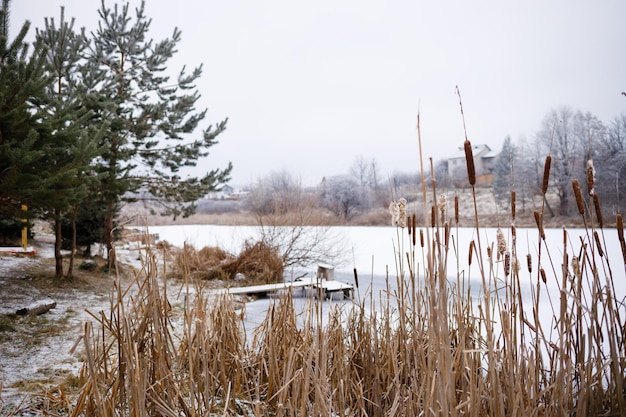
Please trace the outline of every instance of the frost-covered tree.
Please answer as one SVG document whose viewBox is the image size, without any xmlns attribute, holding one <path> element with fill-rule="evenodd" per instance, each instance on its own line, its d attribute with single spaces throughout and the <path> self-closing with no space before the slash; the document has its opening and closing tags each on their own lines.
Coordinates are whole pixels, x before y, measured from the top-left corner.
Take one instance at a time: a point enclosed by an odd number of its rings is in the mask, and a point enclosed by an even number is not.
<svg viewBox="0 0 626 417">
<path fill-rule="evenodd" d="M 517 148 L 512 142 L 509 135 L 505 139 L 501 150 L 495 159 L 493 167 L 493 179 L 492 188 L 495 200 L 501 206 L 507 208 L 510 206 L 510 199 L 511 191 L 516 189 L 516 183 L 518 166 L 517 153 Z"/>
<path fill-rule="evenodd" d="M 592 156 L 593 144 L 600 139 L 603 124 L 594 116 L 589 113 L 575 112 L 569 108 L 563 107 L 558 110 L 553 110 L 547 114 L 543 120 L 541 128 L 537 134 L 537 149 L 545 155 L 551 155 L 552 159 L 550 177 L 550 186 L 554 188 L 559 199 L 559 214 L 568 216 L 572 200 L 572 179 L 583 177 L 587 160 Z"/>
<path fill-rule="evenodd" d="M 599 143 L 596 159 L 594 164 L 597 180 L 595 185 L 600 197 L 604 211 L 613 217 L 617 212 L 623 212 L 626 197 L 626 114 L 621 114 L 613 119 L 608 125 L 605 133 Z"/>
<path fill-rule="evenodd" d="M 328 179 L 322 184 L 321 197 L 321 206 L 329 210 L 334 214 L 344 219 L 348 220 L 361 209 L 364 205 L 362 200 L 362 196 L 359 192 L 359 185 L 355 180 L 349 177 L 341 176 L 337 177 L 332 177 Z"/>
</svg>

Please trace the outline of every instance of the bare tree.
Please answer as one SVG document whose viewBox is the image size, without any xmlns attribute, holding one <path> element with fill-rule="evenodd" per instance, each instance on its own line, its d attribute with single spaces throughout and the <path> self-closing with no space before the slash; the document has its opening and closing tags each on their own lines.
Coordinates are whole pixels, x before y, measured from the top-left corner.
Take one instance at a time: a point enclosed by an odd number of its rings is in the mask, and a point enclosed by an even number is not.
<svg viewBox="0 0 626 417">
<path fill-rule="evenodd" d="M 622 207 L 625 201 L 619 197 L 626 195 L 626 114 L 622 114 L 611 121 L 607 127 L 606 131 L 599 143 L 596 160 L 602 162 L 594 164 L 597 174 L 596 187 L 602 201 L 603 211 L 613 216 L 618 212 L 622 212 Z"/>
<path fill-rule="evenodd" d="M 348 252 L 347 240 L 338 229 L 331 227 L 316 207 L 318 198 L 316 192 L 304 190 L 300 180 L 283 170 L 260 179 L 252 189 L 248 199 L 248 206 L 255 216 L 259 231 L 259 239 L 270 247 L 276 249 L 281 256 L 286 272 L 300 274 L 303 268 L 318 263 L 337 265 L 344 263 Z"/>
<path fill-rule="evenodd" d="M 602 126 L 598 119 L 589 113 L 574 112 L 569 108 L 564 107 L 560 109 L 551 111 L 544 119 L 541 128 L 537 134 L 537 147 L 546 155 L 551 155 L 552 159 L 550 184 L 554 187 L 559 199 L 559 214 L 568 216 L 572 195 L 572 180 L 583 175 L 586 163 L 591 156 L 590 151 L 592 143 L 598 139 Z"/>
<path fill-rule="evenodd" d="M 321 201 L 322 207 L 326 208 L 336 215 L 344 219 L 348 220 L 365 206 L 362 196 L 359 192 L 359 187 L 357 182 L 350 177 L 342 176 L 328 178 L 322 186 Z"/>
</svg>

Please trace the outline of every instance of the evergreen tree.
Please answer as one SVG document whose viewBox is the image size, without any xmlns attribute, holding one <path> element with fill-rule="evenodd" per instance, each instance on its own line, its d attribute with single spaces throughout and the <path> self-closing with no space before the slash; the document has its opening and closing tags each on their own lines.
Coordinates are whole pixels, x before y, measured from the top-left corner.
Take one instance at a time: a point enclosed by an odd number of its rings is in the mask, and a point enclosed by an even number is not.
<svg viewBox="0 0 626 417">
<path fill-rule="evenodd" d="M 50 80 L 45 71 L 45 57 L 41 44 L 35 44 L 32 53 L 25 39 L 30 26 L 26 21 L 13 41 L 9 41 L 9 0 L 3 0 L 0 10 L 0 216 L 7 218 L 19 216 L 21 204 L 28 205 L 32 214 L 36 208 L 41 192 L 47 185 L 46 181 L 48 173 L 44 169 L 49 145 L 47 136 L 41 134 L 45 129 L 39 109 L 45 101 L 45 89 Z"/>
<path fill-rule="evenodd" d="M 515 174 L 517 170 L 516 162 L 517 156 L 517 148 L 512 144 L 510 136 L 507 136 L 504 141 L 502 149 L 495 159 L 493 169 L 493 173 L 494 177 L 492 187 L 493 194 L 496 201 L 499 205 L 505 208 L 509 208 L 510 202 L 511 191 L 515 189 L 515 182 L 516 178 Z"/>
<path fill-rule="evenodd" d="M 194 84 L 203 71 L 201 66 L 188 73 L 183 68 L 174 82 L 165 73 L 168 61 L 174 54 L 181 35 L 179 29 L 174 29 L 172 36 L 157 43 L 147 37 L 151 21 L 144 15 L 145 1 L 136 9 L 133 17 L 129 11 L 129 4 L 108 8 L 102 0 L 99 15 L 100 19 L 98 29 L 93 35 L 93 44 L 88 58 L 94 71 L 105 76 L 103 80 L 96 79 L 91 88 L 105 101 L 104 105 L 110 112 L 107 117 L 110 122 L 103 140 L 107 148 L 98 160 L 98 172 L 100 176 L 100 196 L 106 205 L 105 238 L 111 264 L 113 220 L 124 195 L 144 189 L 163 204 L 164 213 L 175 216 L 192 214 L 195 209 L 194 201 L 228 180 L 231 168 L 230 164 L 224 169 L 213 169 L 201 178 L 182 178 L 179 173 L 182 167 L 195 166 L 199 158 L 208 155 L 208 149 L 217 143 L 216 138 L 226 127 L 226 120 L 203 130 L 200 138 L 192 139 L 192 135 L 206 115 L 206 110 L 197 112 L 195 106 L 200 96 Z"/>
<path fill-rule="evenodd" d="M 54 145 L 46 155 L 47 168 L 55 171 L 55 175 L 49 175 L 47 191 L 41 194 L 41 206 L 47 208 L 47 214 L 54 222 L 56 272 L 57 278 L 63 275 L 63 258 L 61 254 L 62 240 L 62 219 L 70 213 L 76 213 L 78 205 L 86 198 L 89 184 L 87 173 L 90 169 L 91 160 L 101 151 L 97 147 L 97 133 L 88 127 L 93 115 L 82 103 L 89 94 L 84 87 L 80 75 L 79 67 L 82 56 L 89 43 L 83 33 L 74 33 L 74 18 L 69 23 L 65 19 L 62 7 L 58 28 L 54 19 L 45 19 L 45 29 L 37 32 L 37 38 L 45 48 L 49 72 L 53 82 L 48 86 L 49 103 L 47 107 L 46 124 L 51 130 L 47 133 Z M 73 256 L 76 245 L 73 245 L 67 276 L 72 276 Z"/>
</svg>

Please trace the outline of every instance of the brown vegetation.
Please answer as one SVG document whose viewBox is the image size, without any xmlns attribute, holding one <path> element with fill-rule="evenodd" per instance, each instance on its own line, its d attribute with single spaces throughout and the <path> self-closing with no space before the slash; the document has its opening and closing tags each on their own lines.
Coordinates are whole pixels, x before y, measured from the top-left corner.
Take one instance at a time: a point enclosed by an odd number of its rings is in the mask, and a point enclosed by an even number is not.
<svg viewBox="0 0 626 417">
<path fill-rule="evenodd" d="M 457 270 L 455 283 L 448 283 L 446 262 L 456 219 L 434 205 L 429 209 L 432 225 L 421 230 L 418 241 L 412 215 L 409 228 L 398 228 L 398 247 L 411 231 L 406 253 L 398 253 L 398 276 L 388 279 L 398 287 L 393 296 L 376 302 L 372 296 L 350 307 L 335 306 L 326 325 L 322 325 L 322 314 L 312 301 L 303 323 L 299 323 L 289 294 L 272 306 L 253 340 L 246 340 L 241 319 L 228 296 L 211 296 L 198 287 L 186 304 L 180 340 L 173 334 L 168 304 L 155 274 L 137 276 L 138 296 L 126 300 L 120 288 L 113 300 L 112 316 L 96 316 L 100 329 L 87 324 L 84 335 L 86 359 L 81 378 L 83 385 L 71 408 L 74 415 L 265 415 L 288 416 L 319 415 L 397 415 L 508 416 L 625 415 L 626 350 L 622 317 L 624 300 L 616 299 L 612 273 L 602 253 L 603 239 L 593 239 L 581 247 L 573 245 L 566 230 L 560 255 L 538 242 L 539 252 L 534 256 L 527 254 L 528 270 L 521 269 L 515 239 L 515 227 L 511 227 L 511 241 L 505 241 L 500 233 L 497 244 L 481 241 L 480 232 L 471 244 L 468 273 L 480 277 L 482 284 L 477 298 L 470 297 L 466 277 Z M 552 317 L 539 317 L 539 298 L 550 297 L 545 283 L 557 282 L 561 292 L 551 301 Z M 529 312 L 518 282 L 529 279 L 535 283 Z M 589 221 L 586 233 L 603 236 L 604 232 Z M 537 210 L 538 228 L 542 227 L 543 210 Z"/>
</svg>

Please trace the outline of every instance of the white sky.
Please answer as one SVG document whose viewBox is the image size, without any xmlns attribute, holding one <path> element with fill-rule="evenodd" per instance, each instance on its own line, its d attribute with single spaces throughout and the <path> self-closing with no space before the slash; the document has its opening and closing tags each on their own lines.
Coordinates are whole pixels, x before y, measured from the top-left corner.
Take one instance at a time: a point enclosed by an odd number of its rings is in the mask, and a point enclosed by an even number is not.
<svg viewBox="0 0 626 417">
<path fill-rule="evenodd" d="M 376 159 L 382 177 L 401 171 L 417 172 L 419 165 L 416 119 L 419 109 L 424 156 L 439 160 L 455 152 L 464 140 L 463 125 L 455 85 L 460 87 L 469 139 L 475 144 L 485 143 L 498 151 L 507 134 L 515 141 L 525 136 L 531 140 L 545 114 L 563 105 L 592 113 L 607 123 L 626 109 L 626 47 L 626 0 L 419 1 L 318 0 L 309 2 L 281 0 L 249 1 L 147 0 L 146 14 L 153 19 L 152 36 L 156 41 L 171 35 L 174 26 L 183 30 L 179 52 L 171 62 L 174 74 L 185 64 L 190 68 L 204 62 L 204 73 L 198 85 L 202 97 L 201 108 L 208 108 L 207 124 L 229 117 L 228 127 L 211 150 L 211 156 L 200 164 L 204 171 L 234 162 L 233 185 L 247 185 L 272 172 L 286 170 L 301 177 L 305 184 L 315 184 L 324 176 L 346 174 L 357 157 Z M 44 27 L 44 16 L 59 18 L 60 6 L 65 4 L 66 18 L 77 17 L 77 26 L 95 29 L 100 0 L 13 0 L 11 8 L 12 37 L 27 19 L 36 27 Z"/>
</svg>

